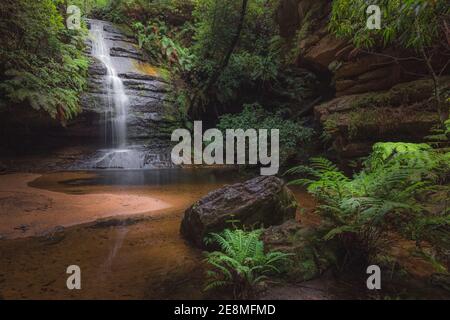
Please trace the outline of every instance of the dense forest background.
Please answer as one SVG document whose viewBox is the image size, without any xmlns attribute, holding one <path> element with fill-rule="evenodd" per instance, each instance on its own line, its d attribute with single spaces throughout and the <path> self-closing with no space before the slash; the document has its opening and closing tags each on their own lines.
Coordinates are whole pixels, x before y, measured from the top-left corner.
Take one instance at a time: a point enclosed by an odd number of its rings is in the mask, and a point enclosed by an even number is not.
<svg viewBox="0 0 450 320">
<path fill-rule="evenodd" d="M 342 157 L 366 156 L 375 141 L 419 141 L 439 122 L 443 131 L 448 117 L 448 90 L 446 85 L 448 69 L 448 7 L 444 1 L 429 2 L 425 1 L 378 1 L 382 8 L 383 27 L 379 30 L 367 30 L 364 1 L 274 1 L 264 0 L 219 2 L 215 1 L 33 1 L 5 1 L 2 5 L 1 95 L 1 110 L 6 111 L 20 123 L 32 124 L 37 115 L 25 111 L 30 107 L 39 111 L 39 118 L 46 114 L 64 124 L 81 113 L 79 97 L 86 85 L 88 60 L 83 53 L 83 40 L 87 35 L 86 25 L 80 30 L 69 30 L 65 27 L 68 4 L 79 6 L 84 17 L 95 17 L 109 20 L 121 25 L 137 39 L 139 47 L 144 49 L 151 63 L 165 70 L 164 75 L 171 79 L 173 104 L 167 108 L 167 117 L 189 128 L 193 119 L 204 119 L 210 126 L 251 128 L 257 124 L 282 130 L 283 161 L 298 154 L 298 146 L 312 140 L 313 132 L 320 137 L 319 148 L 332 146 Z M 337 105 L 351 105 L 344 113 Z M 423 112 L 417 112 L 419 103 L 425 103 Z M 349 102 L 344 97 L 360 93 Z M 426 99 L 434 97 L 435 107 Z"/>
<path fill-rule="evenodd" d="M 86 88 L 89 60 L 85 54 L 86 22 L 80 30 L 68 30 L 65 25 L 68 4 L 80 6 L 84 17 L 112 21 L 137 40 L 147 59 L 170 84 L 170 100 L 165 117 L 176 125 L 191 129 L 194 120 L 203 120 L 212 128 L 278 128 L 281 133 L 281 159 L 285 168 L 303 163 L 286 173 L 286 178 L 304 186 L 321 203 L 316 210 L 324 222 L 316 238 L 318 244 L 331 243 L 338 247 L 340 267 L 361 260 L 396 266 L 388 249 L 393 234 L 413 242 L 415 253 L 433 265 L 437 281 L 448 288 L 448 274 L 450 259 L 450 189 L 450 121 L 449 117 L 450 85 L 450 8 L 446 0 L 373 0 L 381 7 L 382 29 L 367 30 L 366 0 L 231 0 L 97 0 L 72 1 L 56 0 L 4 0 L 0 5 L 0 51 L 0 111 L 4 128 L 13 126 L 4 135 L 13 140 L 18 127 L 34 128 L 36 122 L 66 127 L 81 114 L 80 95 Z M 334 159 L 338 166 L 325 158 Z"/>
</svg>

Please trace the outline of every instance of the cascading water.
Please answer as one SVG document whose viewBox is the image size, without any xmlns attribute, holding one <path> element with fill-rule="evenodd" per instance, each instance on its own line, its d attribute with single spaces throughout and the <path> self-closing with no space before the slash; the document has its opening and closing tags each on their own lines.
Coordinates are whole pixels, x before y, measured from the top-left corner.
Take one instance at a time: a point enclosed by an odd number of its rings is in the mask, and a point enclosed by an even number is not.
<svg viewBox="0 0 450 320">
<path fill-rule="evenodd" d="M 106 69 L 105 84 L 106 93 L 105 104 L 105 117 L 104 126 L 105 146 L 111 149 L 100 150 L 100 156 L 95 162 L 95 167 L 100 168 L 132 168 L 130 169 L 142 168 L 144 160 L 141 152 L 129 148 L 127 144 L 127 116 L 129 103 L 129 99 L 125 91 L 124 85 L 118 74 L 110 54 L 111 49 L 105 36 L 104 25 L 101 21 L 92 21 L 90 31 L 92 42 L 92 56 L 102 62 Z"/>
<path fill-rule="evenodd" d="M 110 50 L 104 37 L 103 26 L 101 23 L 95 23 L 91 25 L 92 47 L 92 55 L 103 63 L 107 71 L 106 79 L 107 101 L 107 108 L 105 108 L 105 136 L 106 144 L 114 148 L 123 148 L 126 146 L 127 130 L 127 108 L 129 101 L 124 88 L 122 80 L 120 79 L 114 66 L 110 54 Z"/>
<path fill-rule="evenodd" d="M 91 55 L 94 59 L 90 83 L 91 90 L 88 95 L 87 103 L 93 105 L 96 111 L 101 108 L 105 118 L 100 121 L 104 138 L 104 148 L 98 150 L 79 163 L 75 164 L 75 168 L 116 169 L 146 169 L 171 167 L 170 154 L 167 150 L 168 145 L 159 143 L 157 139 L 153 140 L 146 138 L 150 136 L 144 127 L 147 120 L 150 127 L 153 114 L 158 112 L 158 104 L 161 99 L 163 83 L 149 76 L 139 67 L 143 62 L 139 59 L 140 55 L 132 41 L 118 30 L 110 22 L 88 19 L 90 34 Z"/>
</svg>

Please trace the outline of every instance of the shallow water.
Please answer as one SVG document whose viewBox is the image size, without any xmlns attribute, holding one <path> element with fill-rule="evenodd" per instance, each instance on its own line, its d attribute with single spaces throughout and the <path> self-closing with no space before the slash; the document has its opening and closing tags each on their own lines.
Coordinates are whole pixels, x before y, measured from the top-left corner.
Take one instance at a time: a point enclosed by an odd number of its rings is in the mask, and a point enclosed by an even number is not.
<svg viewBox="0 0 450 320">
<path fill-rule="evenodd" d="M 104 170 L 63 172 L 59 172 L 47 174 L 29 184 L 34 187 L 65 192 L 70 192 L 71 188 L 76 187 L 85 187 L 87 188 L 100 186 L 115 187 L 147 187 L 152 189 L 163 186 L 171 186 L 175 187 L 188 185 L 203 186 L 208 189 L 207 185 L 228 184 L 238 182 L 246 178 L 239 175 L 236 171 L 220 169 L 195 169 L 167 168 L 169 169 L 147 170 Z"/>
<path fill-rule="evenodd" d="M 160 199 L 172 206 L 168 209 L 160 210 L 157 215 L 126 216 L 122 222 L 115 221 L 120 218 L 116 216 L 108 223 L 90 223 L 66 228 L 62 231 L 46 237 L 29 237 L 20 239 L 0 241 L 0 295 L 4 298 L 42 298 L 53 299 L 57 298 L 164 299 L 196 299 L 213 297 L 202 291 L 204 276 L 202 252 L 188 245 L 179 234 L 179 226 L 185 209 L 205 194 L 224 185 L 245 179 L 234 171 L 224 170 L 167 169 L 167 170 L 115 170 L 80 172 L 59 172 L 46 174 L 29 183 L 30 187 L 61 193 L 77 195 L 112 193 L 145 196 Z M 69 291 L 66 287 L 66 268 L 73 264 L 79 265 L 82 270 L 82 291 Z M 296 192 L 303 202 L 311 201 L 302 192 Z"/>
<path fill-rule="evenodd" d="M 0 208 L 5 208 L 3 202 L 5 191 L 14 194 L 13 181 L 33 179 L 23 191 L 15 195 L 16 200 L 11 208 L 22 209 L 24 216 L 54 226 L 51 230 L 36 237 L 26 235 L 15 239 L 0 239 L 0 298 L 14 299 L 205 299 L 222 297 L 203 292 L 204 278 L 203 252 L 187 244 L 178 232 L 185 209 L 211 191 L 228 184 L 248 179 L 231 170 L 179 169 L 162 170 L 121 170 L 61 172 L 49 173 L 41 176 L 21 174 L 0 177 Z M 342 279 L 327 276 L 306 283 L 296 284 L 285 284 L 274 288 L 261 297 L 272 299 L 358 299 L 372 297 L 365 290 L 365 271 L 345 275 Z M 122 208 L 110 216 L 99 221 L 85 220 L 88 214 L 85 197 L 95 196 L 94 209 L 99 210 L 114 196 L 134 197 L 161 201 L 170 205 L 163 209 L 126 215 L 122 214 L 123 203 L 117 203 Z M 449 295 L 423 284 L 411 282 L 410 288 L 403 283 L 379 294 L 372 298 L 445 298 Z M 74 264 L 80 266 L 82 273 L 82 290 L 67 290 L 67 267 Z M 307 211 L 315 206 L 314 200 L 302 190 L 293 188 L 294 193 L 301 207 Z M 80 221 L 64 228 L 59 227 L 57 223 L 58 214 L 69 215 Z M 62 199 L 79 203 L 67 203 L 62 208 L 71 208 L 72 212 L 60 211 L 51 213 L 47 207 L 53 207 Z M 302 224 L 317 224 L 316 215 L 308 214 L 301 217 Z M 36 195 L 40 192 L 51 198 L 43 205 L 36 206 Z M 5 225 L 14 212 L 0 212 L 0 224 Z M 420 267 L 415 260 L 414 270 Z M 71 195 L 62 198 L 57 195 Z M 37 228 L 32 222 L 30 228 Z"/>
</svg>

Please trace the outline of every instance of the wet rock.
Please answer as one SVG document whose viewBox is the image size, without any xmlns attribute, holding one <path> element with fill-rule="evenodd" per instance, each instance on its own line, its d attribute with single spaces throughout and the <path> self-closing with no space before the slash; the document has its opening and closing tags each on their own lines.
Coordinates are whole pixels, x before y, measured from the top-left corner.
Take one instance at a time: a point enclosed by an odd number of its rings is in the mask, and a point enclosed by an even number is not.
<svg viewBox="0 0 450 320">
<path fill-rule="evenodd" d="M 144 55 L 139 51 L 130 46 L 128 47 L 112 47 L 110 50 L 110 55 L 113 57 L 121 57 L 125 58 L 134 59 L 142 61 L 145 61 Z"/>
<path fill-rule="evenodd" d="M 120 35 L 123 35 L 123 32 L 113 25 L 108 23 L 104 23 L 103 30 L 108 33 Z"/>
<path fill-rule="evenodd" d="M 295 198 L 291 192 L 280 179 L 272 176 L 273 177 L 259 177 L 245 182 L 232 185 L 219 189 L 208 194 L 186 210 L 184 217 L 181 224 L 181 234 L 188 240 L 198 247 L 204 247 L 203 241 L 205 236 L 212 232 L 219 232 L 230 226 L 228 220 L 237 220 L 239 224 L 246 226 L 258 226 L 262 225 L 266 227 L 283 223 L 285 221 L 294 217 L 297 205 Z"/>
<path fill-rule="evenodd" d="M 120 34 L 110 34 L 112 35 L 108 35 L 105 37 L 107 40 L 116 41 L 126 42 L 132 44 L 137 44 L 137 42 L 135 38 L 131 36 L 128 36 Z"/>
<path fill-rule="evenodd" d="M 169 83 L 159 76 L 152 66 L 140 62 L 144 60 L 144 53 L 134 45 L 131 37 L 109 22 L 103 22 L 104 35 L 119 77 L 122 79 L 128 99 L 127 114 L 127 138 L 130 145 L 146 145 L 156 137 L 160 137 L 170 141 L 170 136 L 167 135 L 166 128 L 170 127 L 169 121 L 165 116 L 168 102 L 166 95 L 169 90 Z M 93 56 L 89 69 L 88 85 L 85 92 L 81 97 L 82 113 L 66 125 L 66 134 L 71 137 L 94 139 L 99 142 L 104 140 L 105 126 L 109 126 L 108 122 L 110 114 L 105 113 L 108 109 L 108 97 L 107 78 L 107 70 L 104 64 Z M 92 48 L 92 40 L 87 44 Z M 91 25 L 94 20 L 90 20 Z M 91 49 L 87 51 L 92 53 Z"/>
<path fill-rule="evenodd" d="M 147 74 L 140 73 L 134 72 L 127 72 L 125 73 L 121 73 L 118 75 L 122 78 L 129 79 L 143 80 L 150 81 L 157 81 L 165 83 L 169 83 L 166 80 L 158 76 Z"/>
<path fill-rule="evenodd" d="M 86 55 L 91 55 L 92 51 L 92 40 L 90 39 L 86 39 L 85 42 L 85 47 L 83 51 Z"/>
<path fill-rule="evenodd" d="M 164 93 L 168 91 L 168 85 L 157 80 L 153 79 L 147 80 L 149 79 L 140 79 L 142 80 L 134 79 L 128 79 L 123 81 L 124 86 L 128 89 L 137 90 L 141 92 L 144 91 L 149 91 L 153 92 Z"/>
<path fill-rule="evenodd" d="M 91 78 L 95 76 L 106 76 L 107 72 L 106 66 L 99 60 L 97 58 L 93 57 L 91 57 L 91 63 L 90 63 L 88 71 Z"/>
</svg>

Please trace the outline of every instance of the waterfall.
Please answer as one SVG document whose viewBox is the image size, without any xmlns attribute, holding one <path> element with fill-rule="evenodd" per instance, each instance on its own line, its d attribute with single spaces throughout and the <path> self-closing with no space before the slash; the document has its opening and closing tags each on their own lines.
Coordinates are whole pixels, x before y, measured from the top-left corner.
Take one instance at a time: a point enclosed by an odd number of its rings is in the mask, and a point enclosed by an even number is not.
<svg viewBox="0 0 450 320">
<path fill-rule="evenodd" d="M 106 144 L 111 146 L 114 148 L 125 148 L 127 141 L 127 109 L 129 101 L 125 91 L 123 83 L 117 73 L 110 55 L 110 49 L 104 36 L 103 24 L 99 22 L 91 24 L 92 51 L 92 55 L 103 63 L 107 70 L 106 81 L 106 89 L 107 93 L 105 113 L 105 136 Z"/>
<path fill-rule="evenodd" d="M 169 145 L 157 139 L 144 140 L 147 122 L 150 128 L 153 115 L 161 113 L 162 95 L 165 84 L 152 76 L 150 77 L 137 66 L 146 64 L 135 57 L 141 57 L 131 39 L 124 35 L 110 22 L 91 19 L 88 18 L 90 55 L 94 58 L 94 72 L 89 75 L 90 90 L 87 94 L 86 104 L 93 104 L 96 114 L 102 115 L 98 121 L 101 125 L 101 132 L 104 137 L 104 144 L 91 155 L 73 166 L 77 168 L 100 169 L 147 169 L 172 167 Z M 128 80 L 123 82 L 119 75 Z M 88 111 L 92 106 L 87 106 Z"/>
</svg>

